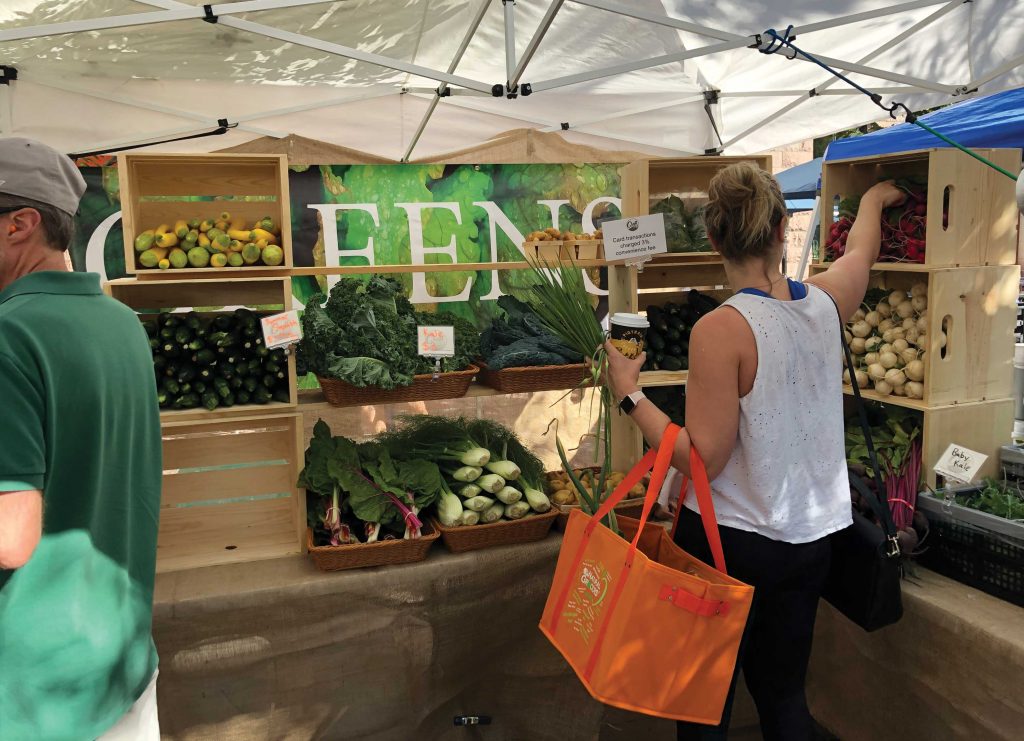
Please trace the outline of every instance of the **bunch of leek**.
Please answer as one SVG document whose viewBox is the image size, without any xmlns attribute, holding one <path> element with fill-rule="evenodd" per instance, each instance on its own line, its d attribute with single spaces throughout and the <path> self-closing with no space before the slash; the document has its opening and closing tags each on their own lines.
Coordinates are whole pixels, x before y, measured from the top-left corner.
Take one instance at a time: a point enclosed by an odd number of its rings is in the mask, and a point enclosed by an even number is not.
<svg viewBox="0 0 1024 741">
<path fill-rule="evenodd" d="M 570 256 L 567 264 L 561 260 L 553 265 L 546 262 L 530 262 L 535 279 L 528 302 L 547 328 L 569 346 L 590 360 L 591 379 L 598 392 L 600 402 L 596 428 L 595 465 L 600 467 L 598 487 L 590 495 L 576 475 L 556 431 L 556 445 L 561 462 L 577 492 L 583 511 L 592 514 L 600 507 L 607 474 L 611 469 L 611 417 L 613 402 L 610 388 L 603 380 L 607 359 L 604 349 L 605 335 L 594 313 L 583 279 L 582 271 Z M 614 513 L 610 513 L 604 522 L 618 533 Z"/>
</svg>

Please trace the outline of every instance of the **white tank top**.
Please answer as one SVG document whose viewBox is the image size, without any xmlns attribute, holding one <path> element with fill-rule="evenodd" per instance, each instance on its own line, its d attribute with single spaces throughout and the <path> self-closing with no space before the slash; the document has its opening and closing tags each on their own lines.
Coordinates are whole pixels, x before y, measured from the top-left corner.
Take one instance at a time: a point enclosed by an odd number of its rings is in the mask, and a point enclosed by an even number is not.
<svg viewBox="0 0 1024 741">
<path fill-rule="evenodd" d="M 712 483 L 714 507 L 719 524 L 791 543 L 811 542 L 852 524 L 851 503 L 845 457 L 841 351 L 838 314 L 832 299 L 819 288 L 809 285 L 806 297 L 788 302 L 750 294 L 736 294 L 724 303 L 742 314 L 755 336 L 758 366 L 751 391 L 741 399 L 737 443 L 723 471 Z M 678 471 L 667 480 L 663 494 L 676 493 L 681 483 Z M 684 506 L 698 510 L 691 483 Z"/>
</svg>

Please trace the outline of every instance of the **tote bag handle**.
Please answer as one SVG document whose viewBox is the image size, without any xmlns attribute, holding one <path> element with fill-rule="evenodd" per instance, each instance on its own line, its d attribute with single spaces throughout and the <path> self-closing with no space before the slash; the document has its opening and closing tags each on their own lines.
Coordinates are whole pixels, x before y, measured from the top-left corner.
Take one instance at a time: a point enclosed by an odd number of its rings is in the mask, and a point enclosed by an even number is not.
<svg viewBox="0 0 1024 741">
<path fill-rule="evenodd" d="M 722 544 L 715 514 L 709 481 L 704 464 L 691 440 L 691 452 L 690 461 L 691 473 L 699 511 L 713 558 L 715 568 L 724 574 L 727 574 Z M 690 479 L 684 475 L 682 482 L 674 520 L 670 535 L 674 541 Z"/>
</svg>

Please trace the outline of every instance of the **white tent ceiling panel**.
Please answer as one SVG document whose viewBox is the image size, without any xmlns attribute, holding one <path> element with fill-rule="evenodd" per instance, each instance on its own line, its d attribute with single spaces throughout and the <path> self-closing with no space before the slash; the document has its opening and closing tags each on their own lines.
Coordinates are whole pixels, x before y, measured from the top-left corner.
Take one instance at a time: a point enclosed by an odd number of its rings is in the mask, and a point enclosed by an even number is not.
<svg viewBox="0 0 1024 741">
<path fill-rule="evenodd" d="M 864 96 L 846 94 L 850 88 L 813 63 L 746 49 L 748 38 L 770 27 L 796 26 L 796 45 L 854 70 L 850 78 L 870 88 L 909 89 L 883 97 L 917 108 L 949 102 L 978 80 L 982 94 L 1024 84 L 1024 3 L 1007 0 L 916 0 L 890 4 L 876 0 L 843 0 L 826 4 L 809 0 L 564 0 L 525 69 L 521 82 L 552 88 L 510 101 L 479 93 L 507 80 L 502 3 L 492 0 L 452 76 L 445 75 L 483 0 L 342 0 L 248 0 L 213 4 L 219 23 L 203 23 L 201 0 L 4 0 L 0 5 L 0 64 L 16 66 L 21 78 L 10 87 L 13 132 L 43 138 L 65 149 L 81 151 L 112 141 L 144 141 L 158 133 L 194 125 L 201 129 L 221 118 L 244 125 L 227 135 L 170 147 L 219 149 L 264 133 L 294 133 L 394 158 L 403 157 L 430 104 L 431 95 L 397 94 L 404 87 L 430 92 L 445 78 L 453 82 L 454 93 L 435 108 L 413 153 L 413 158 L 472 145 L 513 127 L 556 128 L 564 121 L 584 133 L 617 139 L 618 148 L 670 152 L 703 151 L 719 142 L 698 97 L 706 90 L 720 90 L 719 131 L 728 153 L 754 152 L 880 118 L 884 114 Z M 516 60 L 523 58 L 553 0 L 518 0 L 514 7 Z M 55 80 L 65 87 L 109 95 L 116 103 L 39 88 L 36 84 Z M 801 100 L 812 87 L 830 94 Z M 82 22 L 113 26 L 85 31 Z M 700 48 L 735 46 L 709 55 Z M 71 108 L 84 115 L 60 115 Z"/>
</svg>

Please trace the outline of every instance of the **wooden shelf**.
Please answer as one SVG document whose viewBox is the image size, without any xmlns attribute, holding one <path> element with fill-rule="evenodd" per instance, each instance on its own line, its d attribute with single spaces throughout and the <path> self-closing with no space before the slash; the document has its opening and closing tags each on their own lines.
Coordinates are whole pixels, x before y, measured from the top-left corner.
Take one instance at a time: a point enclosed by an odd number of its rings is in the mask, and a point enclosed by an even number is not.
<svg viewBox="0 0 1024 741">
<path fill-rule="evenodd" d="M 688 371 L 648 371 L 640 373 L 640 378 L 639 385 L 643 388 L 668 386 L 685 385 L 687 381 Z"/>
<path fill-rule="evenodd" d="M 271 402 L 263 405 L 250 404 L 240 405 L 224 408 L 220 407 L 212 411 L 205 408 L 181 409 L 169 409 L 161 410 L 160 417 L 162 423 L 185 421 L 202 421 L 224 419 L 234 419 L 259 415 L 265 415 L 295 411 L 296 404 L 277 402 Z"/>
<path fill-rule="evenodd" d="M 925 272 L 929 270 L 942 269 L 950 269 L 949 266 L 941 267 L 937 268 L 928 266 L 922 263 L 879 262 L 875 262 L 871 267 L 871 271 L 915 272 Z M 819 262 L 810 264 L 811 272 L 820 272 L 828 269 L 834 263 L 828 262 L 826 263 Z"/>
<path fill-rule="evenodd" d="M 897 396 L 892 394 L 888 395 L 883 395 L 869 389 L 861 389 L 861 395 L 865 400 L 878 402 L 890 405 L 914 409 L 921 411 L 926 411 L 933 408 L 923 400 Z M 843 389 L 845 395 L 853 397 L 853 392 L 852 387 L 844 384 Z"/>
</svg>

